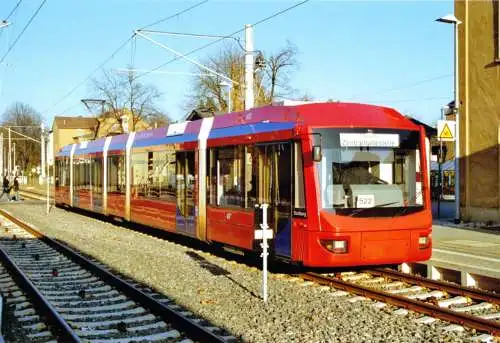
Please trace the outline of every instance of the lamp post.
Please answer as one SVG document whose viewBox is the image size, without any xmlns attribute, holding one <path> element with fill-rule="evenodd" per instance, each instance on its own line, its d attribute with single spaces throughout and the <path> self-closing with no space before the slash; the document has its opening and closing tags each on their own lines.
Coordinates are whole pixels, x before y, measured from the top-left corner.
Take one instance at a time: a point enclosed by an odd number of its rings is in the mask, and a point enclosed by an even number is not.
<svg viewBox="0 0 500 343">
<path fill-rule="evenodd" d="M 461 21 L 456 18 L 452 13 L 437 19 L 435 21 L 454 25 L 454 96 L 455 128 L 455 200 L 455 221 L 457 224 L 460 220 L 460 172 L 459 168 L 460 148 L 460 131 L 459 122 L 460 124 L 459 115 L 460 103 L 459 99 L 458 60 L 458 25 L 462 23 Z"/>
<path fill-rule="evenodd" d="M 228 101 L 227 112 L 230 113 L 232 109 L 231 102 L 231 92 L 232 84 L 228 82 L 224 81 L 221 81 L 220 86 L 223 87 L 227 88 L 228 96 Z"/>
</svg>

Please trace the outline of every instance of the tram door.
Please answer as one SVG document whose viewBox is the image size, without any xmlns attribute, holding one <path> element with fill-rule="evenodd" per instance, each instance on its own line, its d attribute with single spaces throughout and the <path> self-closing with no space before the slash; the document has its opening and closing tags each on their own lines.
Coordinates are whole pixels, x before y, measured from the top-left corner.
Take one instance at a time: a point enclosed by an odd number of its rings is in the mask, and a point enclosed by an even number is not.
<svg viewBox="0 0 500 343">
<path fill-rule="evenodd" d="M 195 219 L 195 174 L 195 156 L 193 151 L 188 151 L 186 152 L 176 152 L 176 181 L 177 191 L 176 230 L 178 232 L 192 236 L 196 236 Z"/>
<path fill-rule="evenodd" d="M 261 204 L 265 203 L 269 204 L 268 213 L 268 224 L 274 232 L 274 237 L 273 242 L 276 255 L 287 257 L 291 257 L 291 207 L 292 185 L 292 152 L 290 143 L 280 143 L 276 144 L 256 145 L 256 162 L 258 165 L 257 176 L 257 202 Z M 262 222 L 262 209 L 257 209 L 255 225 L 258 227 Z"/>
</svg>

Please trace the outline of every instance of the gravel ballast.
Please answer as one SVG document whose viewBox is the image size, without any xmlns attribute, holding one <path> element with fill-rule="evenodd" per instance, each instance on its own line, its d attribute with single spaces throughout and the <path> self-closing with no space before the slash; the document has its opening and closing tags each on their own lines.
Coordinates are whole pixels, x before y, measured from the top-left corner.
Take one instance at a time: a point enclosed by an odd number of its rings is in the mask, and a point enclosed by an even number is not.
<svg viewBox="0 0 500 343">
<path fill-rule="evenodd" d="M 448 324 L 438 320 L 431 324 L 416 324 L 415 319 L 424 316 L 410 312 L 406 315 L 392 314 L 396 308 L 388 305 L 384 307 L 374 306 L 375 302 L 361 299 L 353 299 L 354 295 L 340 296 L 334 290 L 278 274 L 269 274 L 269 302 L 265 306 L 260 298 L 262 276 L 260 270 L 165 240 L 153 237 L 128 229 L 58 208 L 52 208 L 50 214 L 46 216 L 44 202 L 26 201 L 22 203 L 1 204 L 2 208 L 31 224 L 44 233 L 78 248 L 82 252 L 99 260 L 116 270 L 156 289 L 187 309 L 247 342 L 458 342 L 471 341 L 471 337 L 479 335 L 472 330 L 446 332 L 445 328 Z"/>
</svg>

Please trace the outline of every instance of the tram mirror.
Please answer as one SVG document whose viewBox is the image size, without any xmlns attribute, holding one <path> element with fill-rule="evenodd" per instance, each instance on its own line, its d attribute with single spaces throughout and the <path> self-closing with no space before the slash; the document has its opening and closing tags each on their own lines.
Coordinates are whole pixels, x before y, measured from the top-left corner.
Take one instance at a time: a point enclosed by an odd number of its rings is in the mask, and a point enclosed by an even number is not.
<svg viewBox="0 0 500 343">
<path fill-rule="evenodd" d="M 314 147 L 313 145 L 312 156 L 314 162 L 321 162 L 322 158 L 322 153 L 321 146 L 319 145 L 315 145 Z"/>
</svg>

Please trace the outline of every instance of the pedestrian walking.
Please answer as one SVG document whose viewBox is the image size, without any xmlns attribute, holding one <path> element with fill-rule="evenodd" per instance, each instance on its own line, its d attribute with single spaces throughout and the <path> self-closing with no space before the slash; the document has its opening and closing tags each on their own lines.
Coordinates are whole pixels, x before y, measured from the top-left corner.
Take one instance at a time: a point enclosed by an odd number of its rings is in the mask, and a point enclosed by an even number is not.
<svg viewBox="0 0 500 343">
<path fill-rule="evenodd" d="M 7 177 L 8 176 L 4 176 L 3 183 L 2 194 L 0 195 L 0 199 L 2 199 L 4 194 L 6 194 L 8 201 L 9 199 L 10 187 L 10 183 Z"/>
<path fill-rule="evenodd" d="M 20 200 L 19 195 L 19 183 L 17 177 L 17 175 L 14 179 L 13 184 L 14 195 L 13 195 L 11 200 L 16 201 Z"/>
</svg>

